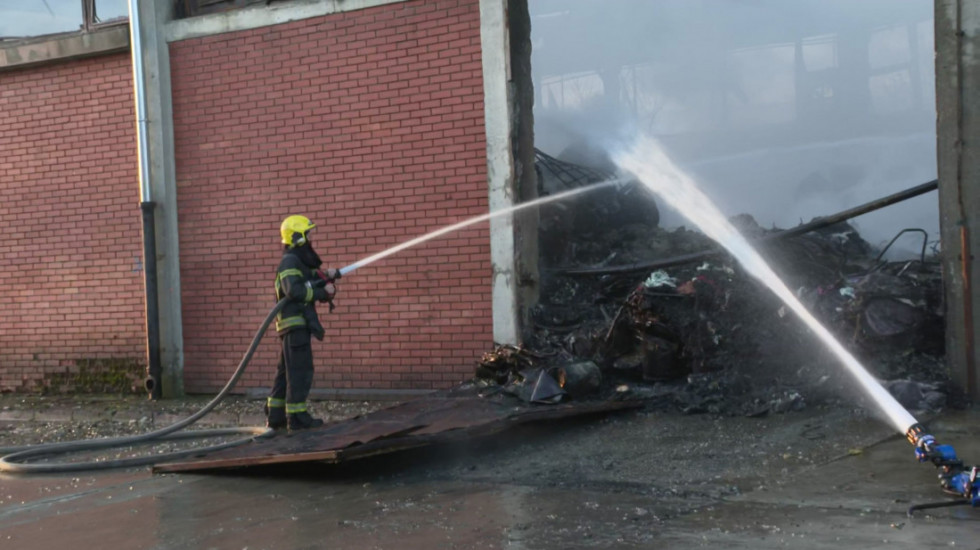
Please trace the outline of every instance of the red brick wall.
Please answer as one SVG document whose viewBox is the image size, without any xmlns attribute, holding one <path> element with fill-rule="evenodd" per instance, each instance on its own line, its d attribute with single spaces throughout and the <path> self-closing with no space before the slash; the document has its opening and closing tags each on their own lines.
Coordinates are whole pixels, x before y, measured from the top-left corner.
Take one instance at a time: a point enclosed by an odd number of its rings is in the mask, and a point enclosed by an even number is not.
<svg viewBox="0 0 980 550">
<path fill-rule="evenodd" d="M 171 44 L 179 209 L 186 390 L 214 392 L 230 376 L 262 319 L 273 304 L 274 272 L 280 256 L 278 225 L 284 216 L 302 213 L 315 221 L 314 244 L 329 266 L 340 267 L 427 232 L 488 210 L 478 0 L 419 0 Z M 314 347 L 317 372 L 314 388 L 433 388 L 450 386 L 472 375 L 475 360 L 492 346 L 491 275 L 488 226 L 484 223 L 356 270 L 340 282 L 335 314 L 320 310 L 329 335 Z M 269 334 L 239 387 L 267 387 L 275 369 L 278 340 Z"/>
<path fill-rule="evenodd" d="M 141 256 L 141 221 L 136 170 L 132 84 L 128 53 L 0 73 L 0 391 L 32 391 L 69 382 L 85 389 L 97 389 L 98 382 L 128 374 L 142 379 L 145 360 L 145 332 Z M 93 370 L 103 370 L 103 380 Z"/>
</svg>

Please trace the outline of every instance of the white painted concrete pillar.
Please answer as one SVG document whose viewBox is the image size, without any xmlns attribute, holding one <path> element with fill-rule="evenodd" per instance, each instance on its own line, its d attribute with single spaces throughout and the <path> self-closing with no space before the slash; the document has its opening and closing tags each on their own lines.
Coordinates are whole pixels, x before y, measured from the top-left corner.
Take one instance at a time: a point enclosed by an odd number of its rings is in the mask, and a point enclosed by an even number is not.
<svg viewBox="0 0 980 550">
<path fill-rule="evenodd" d="M 980 0 L 935 0 L 935 13 L 938 161 L 940 205 L 940 219 L 946 304 L 946 349 L 953 379 L 975 400 L 980 398 L 980 353 L 977 348 L 978 330 L 977 310 L 980 306 L 980 276 L 976 259 L 980 253 Z"/>
<path fill-rule="evenodd" d="M 507 17 L 507 0 L 480 0 L 482 50 L 489 193 L 489 206 L 490 212 L 516 204 L 513 149 L 511 139 L 513 128 L 513 112 L 509 91 L 511 78 L 509 33 Z M 490 223 L 491 247 L 491 260 L 493 268 L 493 338 L 497 344 L 516 344 L 520 341 L 519 310 L 516 288 L 517 270 L 515 256 L 514 215 L 494 217 Z"/>
<path fill-rule="evenodd" d="M 481 30 L 488 171 L 489 207 L 492 211 L 528 201 L 536 196 L 533 141 L 533 87 L 530 71 L 530 20 L 525 0 L 480 0 Z M 538 284 L 537 211 L 522 211 L 510 216 L 501 216 L 491 220 L 491 258 L 493 269 L 493 340 L 499 344 L 520 344 L 530 305 L 537 301 Z"/>
</svg>

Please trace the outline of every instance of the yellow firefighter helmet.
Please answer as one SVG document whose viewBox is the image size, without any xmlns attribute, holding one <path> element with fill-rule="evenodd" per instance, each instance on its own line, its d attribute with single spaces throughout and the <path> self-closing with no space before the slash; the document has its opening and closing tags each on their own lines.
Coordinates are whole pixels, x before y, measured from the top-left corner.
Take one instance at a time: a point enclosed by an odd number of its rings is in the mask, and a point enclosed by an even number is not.
<svg viewBox="0 0 980 550">
<path fill-rule="evenodd" d="M 293 215 L 284 219 L 280 228 L 280 232 L 282 239 L 282 243 L 290 248 L 303 245 L 308 242 L 308 238 L 307 233 L 315 227 L 315 224 L 305 217 L 300 215 Z"/>
</svg>

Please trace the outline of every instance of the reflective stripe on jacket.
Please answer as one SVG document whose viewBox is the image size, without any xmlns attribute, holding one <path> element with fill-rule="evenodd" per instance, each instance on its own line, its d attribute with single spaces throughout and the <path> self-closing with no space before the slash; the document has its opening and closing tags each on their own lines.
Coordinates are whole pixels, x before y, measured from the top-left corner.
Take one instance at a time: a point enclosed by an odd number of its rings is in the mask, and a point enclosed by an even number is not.
<svg viewBox="0 0 980 550">
<path fill-rule="evenodd" d="M 276 300 L 290 299 L 276 318 L 276 330 L 281 335 L 299 328 L 304 328 L 308 326 L 308 318 L 316 319 L 316 314 L 314 302 L 314 289 L 312 285 L 312 281 L 314 274 L 291 249 L 285 249 L 278 268 L 275 282 Z"/>
</svg>

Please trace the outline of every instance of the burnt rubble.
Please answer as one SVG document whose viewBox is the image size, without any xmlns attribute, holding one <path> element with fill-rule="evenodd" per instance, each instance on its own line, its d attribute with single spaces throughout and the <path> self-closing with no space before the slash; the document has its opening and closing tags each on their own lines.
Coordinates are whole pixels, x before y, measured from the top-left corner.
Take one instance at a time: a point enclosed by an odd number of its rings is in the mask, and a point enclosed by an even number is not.
<svg viewBox="0 0 980 550">
<path fill-rule="evenodd" d="M 798 410 L 814 403 L 859 405 L 850 377 L 811 332 L 780 300 L 699 232 L 682 228 L 667 230 L 658 226 L 656 214 L 645 221 L 633 213 L 635 204 L 618 193 L 604 201 L 581 200 L 552 211 L 541 210 L 541 243 L 564 243 L 564 246 L 542 246 L 540 301 L 533 309 L 530 329 L 522 347 L 500 347 L 480 359 L 475 378 L 481 383 L 532 402 L 555 402 L 571 399 L 646 399 L 648 406 L 686 412 L 752 416 Z M 818 319 L 910 410 L 924 412 L 962 404 L 952 387 L 944 358 L 944 313 L 942 280 L 938 258 L 924 249 L 916 259 L 897 262 L 883 261 L 884 250 L 876 250 L 846 221 L 783 239 L 771 239 L 780 230 L 762 228 L 747 214 L 731 219 L 744 235 L 758 243 L 760 251 Z M 714 254 L 705 260 L 648 271 L 620 271 L 617 266 L 713 250 Z M 596 224 L 600 212 L 610 217 Z"/>
</svg>

